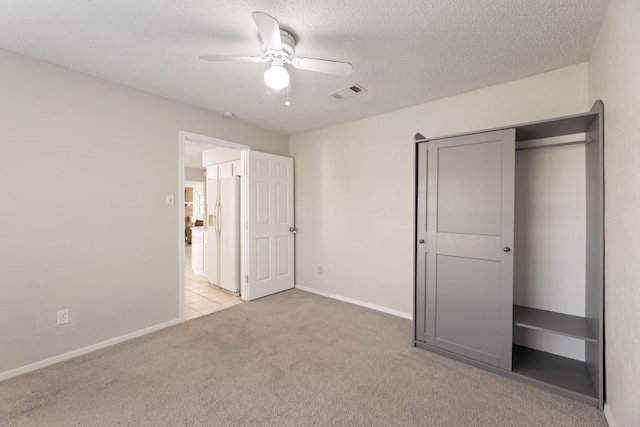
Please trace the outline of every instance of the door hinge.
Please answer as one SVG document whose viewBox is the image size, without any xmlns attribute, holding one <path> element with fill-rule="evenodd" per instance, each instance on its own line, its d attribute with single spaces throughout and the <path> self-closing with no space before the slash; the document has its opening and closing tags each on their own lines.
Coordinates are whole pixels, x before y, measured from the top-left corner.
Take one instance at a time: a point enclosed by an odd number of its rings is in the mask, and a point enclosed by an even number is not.
<svg viewBox="0 0 640 427">
<path fill-rule="evenodd" d="M 249 281 L 249 277 L 247 276 L 245 276 L 245 283 L 247 283 L 248 285 Z"/>
</svg>

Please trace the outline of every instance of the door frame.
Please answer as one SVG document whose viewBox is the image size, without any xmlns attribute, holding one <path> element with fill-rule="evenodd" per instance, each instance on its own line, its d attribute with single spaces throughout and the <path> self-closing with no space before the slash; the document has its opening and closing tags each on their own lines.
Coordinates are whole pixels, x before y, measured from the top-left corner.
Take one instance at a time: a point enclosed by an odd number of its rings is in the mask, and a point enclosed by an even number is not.
<svg viewBox="0 0 640 427">
<path fill-rule="evenodd" d="M 241 279 L 248 275 L 247 253 L 248 249 L 247 241 L 248 237 L 246 227 L 242 224 L 247 224 L 248 216 L 247 202 L 248 192 L 246 174 L 247 151 L 252 150 L 250 146 L 245 145 L 207 136 L 179 130 L 179 162 L 178 181 L 179 195 L 176 199 L 179 205 L 178 210 L 179 271 L 178 290 L 179 318 L 181 322 L 185 321 L 185 262 L 184 253 L 185 249 L 184 228 L 185 201 L 184 192 L 185 179 L 184 168 L 184 151 L 186 141 L 212 145 L 212 148 L 219 147 L 231 148 L 240 151 L 240 164 L 242 173 L 240 177 L 240 222 L 241 226 L 240 233 L 241 285 L 241 299 L 246 302 L 247 286 L 246 281 Z"/>
</svg>

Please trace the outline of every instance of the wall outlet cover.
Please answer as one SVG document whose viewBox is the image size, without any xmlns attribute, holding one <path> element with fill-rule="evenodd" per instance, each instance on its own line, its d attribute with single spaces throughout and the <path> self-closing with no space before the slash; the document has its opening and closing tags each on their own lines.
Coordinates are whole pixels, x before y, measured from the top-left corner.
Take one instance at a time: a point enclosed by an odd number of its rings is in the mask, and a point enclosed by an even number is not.
<svg viewBox="0 0 640 427">
<path fill-rule="evenodd" d="M 57 312 L 57 325 L 65 324 L 69 322 L 69 309 L 62 309 Z"/>
</svg>

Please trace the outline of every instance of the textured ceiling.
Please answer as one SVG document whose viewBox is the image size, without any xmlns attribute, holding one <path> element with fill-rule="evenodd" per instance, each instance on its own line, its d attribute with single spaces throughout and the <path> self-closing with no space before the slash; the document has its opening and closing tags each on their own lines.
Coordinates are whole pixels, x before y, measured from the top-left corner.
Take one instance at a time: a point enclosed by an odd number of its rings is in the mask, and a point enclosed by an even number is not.
<svg viewBox="0 0 640 427">
<path fill-rule="evenodd" d="M 0 47 L 58 64 L 115 82 L 206 109 L 218 114 L 231 110 L 239 120 L 288 135 L 362 118 L 579 63 L 587 60 L 609 0 L 322 0 L 273 1 L 255 0 L 0 0 Z M 290 106 L 284 106 L 285 90 L 267 95 L 262 75 L 268 65 L 243 62 L 204 62 L 197 57 L 208 54 L 261 56 L 259 37 L 250 13 L 257 10 L 271 14 L 299 40 L 295 49 L 298 56 L 351 62 L 355 71 L 350 77 L 338 77 L 290 68 L 291 79 Z M 326 95 L 354 83 L 362 85 L 368 92 L 340 102 Z"/>
</svg>

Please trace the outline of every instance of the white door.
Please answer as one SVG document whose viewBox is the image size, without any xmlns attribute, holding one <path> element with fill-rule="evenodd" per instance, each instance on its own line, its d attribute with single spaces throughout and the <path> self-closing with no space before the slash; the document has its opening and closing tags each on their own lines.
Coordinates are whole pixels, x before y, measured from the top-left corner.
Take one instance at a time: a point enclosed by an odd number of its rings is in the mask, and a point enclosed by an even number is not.
<svg viewBox="0 0 640 427">
<path fill-rule="evenodd" d="M 252 151 L 247 151 L 248 207 L 248 235 L 249 245 L 247 265 L 248 271 L 246 299 L 252 300 L 289 289 L 294 288 L 294 191 L 293 158 Z"/>
</svg>

